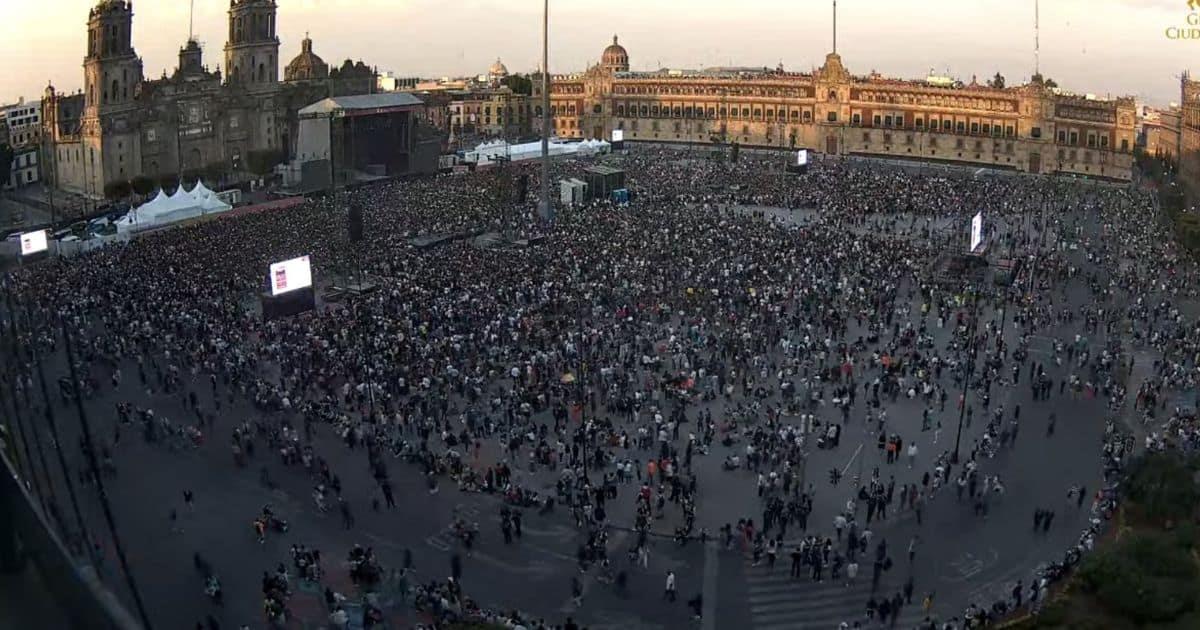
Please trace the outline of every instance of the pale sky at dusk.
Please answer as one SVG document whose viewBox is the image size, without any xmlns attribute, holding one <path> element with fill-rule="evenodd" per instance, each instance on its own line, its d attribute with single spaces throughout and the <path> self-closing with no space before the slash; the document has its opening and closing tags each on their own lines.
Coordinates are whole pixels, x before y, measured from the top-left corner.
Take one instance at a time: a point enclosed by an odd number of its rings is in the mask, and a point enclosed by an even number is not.
<svg viewBox="0 0 1200 630">
<path fill-rule="evenodd" d="M 615 32 L 628 50 L 634 71 L 666 66 L 693 68 L 715 65 L 774 66 L 781 61 L 787 69 L 806 70 L 819 64 L 831 47 L 830 0 L 551 0 L 551 71 L 579 71 L 596 60 Z M 482 73 L 498 55 L 513 73 L 533 70 L 540 56 L 540 0 L 278 0 L 282 63 L 297 55 L 305 31 L 311 32 L 315 52 L 332 65 L 348 57 L 406 76 L 438 77 Z M 999 70 L 1014 85 L 1032 73 L 1034 0 L 840 0 L 838 46 L 847 67 L 858 75 L 873 70 L 903 78 L 924 77 L 932 67 L 968 81 L 973 73 L 982 81 Z M 1158 106 L 1178 99 L 1178 74 L 1200 55 L 1200 40 L 1167 40 L 1167 26 L 1187 27 L 1187 0 L 1041 0 L 1041 69 L 1067 89 L 1101 95 L 1131 94 Z M 39 97 L 48 79 L 62 92 L 81 88 L 87 12 L 95 0 L 21 0 L 4 3 L 0 34 L 5 60 L 0 77 L 0 103 Z M 134 46 L 143 59 L 147 78 L 155 78 L 176 65 L 178 47 L 187 39 L 188 0 L 134 0 Z M 196 0 L 195 30 L 210 67 L 219 67 L 226 36 L 227 0 Z"/>
</svg>

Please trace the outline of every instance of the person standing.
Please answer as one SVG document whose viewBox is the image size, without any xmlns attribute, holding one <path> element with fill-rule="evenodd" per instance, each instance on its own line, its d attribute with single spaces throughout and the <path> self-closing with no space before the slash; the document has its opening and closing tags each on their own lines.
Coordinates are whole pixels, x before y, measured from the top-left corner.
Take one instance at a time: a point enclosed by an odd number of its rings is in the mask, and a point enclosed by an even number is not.
<svg viewBox="0 0 1200 630">
<path fill-rule="evenodd" d="M 673 571 L 668 571 L 666 575 L 665 584 L 664 599 L 672 603 L 676 601 L 676 577 Z"/>
<path fill-rule="evenodd" d="M 380 486 L 385 499 L 385 503 L 388 508 L 395 508 L 396 506 L 393 493 L 393 490 L 389 480 L 385 479 Z"/>
</svg>

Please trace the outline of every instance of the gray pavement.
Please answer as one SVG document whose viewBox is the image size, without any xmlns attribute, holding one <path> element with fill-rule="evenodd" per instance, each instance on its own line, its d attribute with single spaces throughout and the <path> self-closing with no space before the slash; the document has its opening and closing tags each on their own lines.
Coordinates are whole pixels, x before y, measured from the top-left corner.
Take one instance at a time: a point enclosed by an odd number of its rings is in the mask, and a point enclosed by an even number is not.
<svg viewBox="0 0 1200 630">
<path fill-rule="evenodd" d="M 452 554 L 462 555 L 465 592 L 487 607 L 520 609 L 559 624 L 568 614 L 591 628 L 679 628 L 694 622 L 682 602 L 704 592 L 705 628 L 836 628 L 839 621 L 861 619 L 871 592 L 869 563 L 865 561 L 855 584 L 788 578 L 788 554 L 802 533 L 790 530 L 775 570 L 753 565 L 741 550 L 693 542 L 682 548 L 667 538 L 653 537 L 649 570 L 632 569 L 624 593 L 588 574 L 581 576 L 586 591 L 580 607 L 571 602 L 570 576 L 577 575 L 575 553 L 582 539 L 563 509 L 545 517 L 527 513 L 523 540 L 508 546 L 502 543 L 496 497 L 457 491 L 446 481 L 431 495 L 417 469 L 396 459 L 387 461 L 399 506 L 376 513 L 369 507 L 376 495 L 363 450 L 351 450 L 326 427 L 318 427 L 312 444 L 340 478 L 357 523 L 347 531 L 336 512 L 320 513 L 310 497 L 313 481 L 301 468 L 287 467 L 263 443 L 246 468 L 235 467 L 228 440 L 234 424 L 262 415 L 242 398 L 222 393 L 216 423 L 200 446 L 176 451 L 143 441 L 134 427 L 124 427 L 116 452 L 117 475 L 108 480 L 108 491 L 134 574 L 155 627 L 187 628 L 211 614 L 225 627 L 263 627 L 258 578 L 281 562 L 289 566 L 288 547 L 298 542 L 322 550 L 330 588 L 354 595 L 342 562 L 353 544 L 372 546 L 386 568 L 399 567 L 406 551 L 412 554 L 419 581 L 445 579 Z M 1008 490 L 981 519 L 947 488 L 927 506 L 919 524 L 913 511 L 901 510 L 871 524 L 876 540 L 886 539 L 895 562 L 876 592 L 895 594 L 911 575 L 914 586 L 913 604 L 905 607 L 898 627 L 909 627 L 923 617 L 919 600 L 933 592 L 935 612 L 945 618 L 959 614 L 968 602 L 988 603 L 1076 540 L 1087 514 L 1067 505 L 1066 488 L 1073 484 L 1100 486 L 1099 448 L 1106 415 L 1104 401 L 1054 394 L 1049 401 L 1033 401 L 1025 380 L 1012 387 L 992 386 L 992 406 L 1021 407 L 1021 433 L 1015 445 L 980 463 L 984 474 L 1001 476 Z M 920 431 L 921 399 L 888 402 L 889 428 L 919 446 L 916 465 L 886 464 L 864 422 L 864 397 L 858 398 L 838 447 L 826 450 L 810 447 L 806 474 L 816 493 L 808 531 L 832 536 L 832 517 L 853 493 L 851 476 L 860 469 L 864 480 L 877 467 L 882 479 L 918 483 L 937 453 L 953 449 L 957 419 L 952 403 L 957 393 L 948 374 L 942 377 L 953 395 L 945 411 L 934 414 L 941 430 Z M 717 446 L 694 464 L 699 490 L 697 525 L 711 532 L 740 518 L 763 518 L 750 470 L 722 471 L 723 458 L 743 448 Z M 88 404 L 96 438 L 111 442 L 116 432 L 114 404 L 126 400 L 183 424 L 195 421 L 177 394 L 165 395 L 138 382 L 136 366 L 127 363 L 120 388 L 104 387 Z M 92 486 L 79 490 L 90 537 L 101 541 L 101 569 L 124 599 L 129 600 Z M 199 551 L 225 583 L 226 604 L 220 609 L 207 602 L 191 558 Z M 288 534 L 270 534 L 263 545 L 255 541 L 250 521 L 268 501 L 292 525 Z M 296 588 L 290 604 L 300 627 L 318 627 L 325 611 L 319 595 Z M 79 461 L 75 410 L 57 401 L 54 406 L 73 476 Z M 455 513 L 479 523 L 481 538 L 469 556 L 447 529 Z M 634 485 L 623 485 L 610 511 L 617 525 L 632 522 Z M 608 545 L 615 565 L 624 569 L 634 534 L 616 528 Z M 962 451 L 965 457 L 983 429 L 985 413 L 972 392 L 975 422 L 963 428 Z M 1046 535 L 1031 531 L 1034 507 L 1054 508 L 1059 516 Z M 662 604 L 663 575 L 670 569 L 678 575 L 681 604 Z M 409 627 L 419 616 L 399 602 L 388 609 L 390 628 Z M 205 379 L 187 381 L 205 411 L 217 408 Z M 528 486 L 551 488 L 556 472 L 521 473 Z M 61 473 L 51 464 L 62 512 L 69 515 Z M 1086 289 L 1078 281 L 1066 292 L 1074 304 L 1086 299 Z M 1077 325 L 1042 331 L 1045 338 L 1073 336 Z M 835 467 L 848 473 L 838 486 L 830 486 L 826 472 Z M 1044 423 L 1052 412 L 1060 418 L 1057 432 L 1047 438 Z M 815 412 L 824 421 L 840 422 L 840 414 L 823 406 Z M 904 549 L 919 534 L 916 562 L 909 564 Z M 481 462 L 499 461 L 499 447 L 488 443 Z M 51 391 L 62 366 L 61 349 L 49 372 Z M 196 493 L 194 512 L 181 503 L 185 488 Z M 981 321 L 1000 321 L 1000 314 L 983 304 Z M 1071 367 L 1047 365 L 1052 378 L 1063 379 Z M 674 507 L 669 517 L 654 528 L 668 531 L 679 515 Z M 270 489 L 258 483 L 264 467 L 278 488 Z M 949 327 L 933 331 L 939 349 L 948 338 Z M 727 412 L 721 399 L 709 404 L 715 418 Z M 172 531 L 167 516 L 176 509 L 180 532 Z M 810 213 L 793 215 L 803 221 L 818 219 Z M 648 453 L 631 452 L 628 456 L 645 460 Z M 47 442 L 46 427 L 33 424 Z"/>
</svg>

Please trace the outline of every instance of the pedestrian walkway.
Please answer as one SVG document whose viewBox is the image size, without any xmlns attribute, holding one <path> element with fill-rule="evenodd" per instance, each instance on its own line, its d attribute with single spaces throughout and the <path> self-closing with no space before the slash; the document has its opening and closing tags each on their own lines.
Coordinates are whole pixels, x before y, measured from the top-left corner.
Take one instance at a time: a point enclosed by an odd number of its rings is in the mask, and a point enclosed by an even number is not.
<svg viewBox="0 0 1200 630">
<path fill-rule="evenodd" d="M 827 568 L 824 582 L 813 583 L 807 565 L 798 579 L 790 577 L 790 560 L 782 554 L 773 569 L 769 569 L 765 560 L 758 566 L 753 566 L 750 557 L 745 558 L 745 572 L 749 605 L 753 630 L 834 630 L 844 621 L 862 620 L 866 626 L 866 603 L 871 597 L 871 567 L 869 563 L 864 564 L 853 584 L 846 586 L 844 571 L 839 580 L 829 580 Z M 925 618 L 918 600 L 914 599 L 912 604 L 903 606 L 894 626 L 890 617 L 885 627 L 910 629 L 915 627 Z M 885 573 L 875 597 L 892 596 L 900 589 L 894 576 Z M 790 551 L 795 545 L 788 545 L 783 548 Z M 870 625 L 878 625 L 878 616 Z"/>
<path fill-rule="evenodd" d="M 454 528 L 454 523 L 450 522 L 441 531 L 426 538 L 425 543 L 435 549 L 443 552 L 447 552 L 456 547 L 459 540 Z M 468 524 L 475 524 L 480 514 L 480 507 L 476 505 L 457 504 L 454 512 Z"/>
</svg>

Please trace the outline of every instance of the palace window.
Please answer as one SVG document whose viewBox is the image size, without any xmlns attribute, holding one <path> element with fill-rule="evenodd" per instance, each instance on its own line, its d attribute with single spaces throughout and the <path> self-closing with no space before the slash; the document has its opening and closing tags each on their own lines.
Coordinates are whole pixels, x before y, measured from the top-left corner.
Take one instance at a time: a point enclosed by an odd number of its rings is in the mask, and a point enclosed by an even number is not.
<svg viewBox="0 0 1200 630">
<path fill-rule="evenodd" d="M 600 104 L 595 104 L 593 107 L 593 113 L 596 114 L 601 114 L 603 110 L 602 105 Z"/>
<path fill-rule="evenodd" d="M 790 113 L 790 117 L 792 121 L 798 121 L 800 116 L 800 114 L 799 110 L 792 110 Z"/>
<path fill-rule="evenodd" d="M 838 118 L 838 115 L 836 111 L 828 111 L 827 118 L 828 122 L 837 122 Z"/>
<path fill-rule="evenodd" d="M 991 134 L 992 130 L 992 128 L 990 124 L 984 123 L 982 126 L 982 133 L 985 135 Z"/>
<path fill-rule="evenodd" d="M 718 116 L 721 118 L 726 118 L 727 116 L 727 110 L 725 107 L 721 107 L 718 111 Z"/>
<path fill-rule="evenodd" d="M 706 117 L 711 119 L 715 117 L 716 113 L 716 112 L 715 108 L 709 107 L 706 112 Z"/>
<path fill-rule="evenodd" d="M 812 112 L 809 110 L 804 110 L 802 116 L 804 122 L 811 122 L 812 116 Z"/>
<path fill-rule="evenodd" d="M 970 130 L 971 134 L 978 134 L 980 131 L 980 126 L 978 122 L 974 122 L 970 124 Z"/>
<path fill-rule="evenodd" d="M 966 129 L 966 125 L 964 121 L 958 121 L 956 124 L 956 129 L 958 133 L 965 133 Z"/>
<path fill-rule="evenodd" d="M 1078 144 L 1078 140 L 1079 140 L 1077 131 L 1071 131 L 1069 138 L 1069 144 L 1073 146 Z"/>
<path fill-rule="evenodd" d="M 673 116 L 677 118 L 681 117 L 682 115 L 682 108 L 676 105 L 673 109 Z"/>
<path fill-rule="evenodd" d="M 754 118 L 757 119 L 761 119 L 762 117 L 762 110 L 758 108 L 755 108 L 753 114 Z"/>
<path fill-rule="evenodd" d="M 625 109 L 624 105 L 620 104 L 618 104 L 616 109 L 617 111 L 617 116 L 622 117 L 625 115 Z"/>
<path fill-rule="evenodd" d="M 873 117 L 872 125 L 877 127 L 881 126 L 882 122 L 882 118 L 880 114 L 875 114 Z"/>
<path fill-rule="evenodd" d="M 744 118 L 749 118 L 750 116 L 750 109 L 748 108 L 742 108 L 741 113 L 741 117 Z"/>
<path fill-rule="evenodd" d="M 853 125 L 861 125 L 861 113 L 852 113 L 852 119 L 851 121 Z"/>
<path fill-rule="evenodd" d="M 651 115 L 655 117 L 659 117 L 660 113 L 660 107 L 657 105 L 655 105 L 651 107 Z"/>
<path fill-rule="evenodd" d="M 1128 152 L 1129 150 L 1129 143 L 1128 139 L 1122 139 L 1121 142 L 1121 151 L 1124 152 Z"/>
<path fill-rule="evenodd" d="M 1093 133 L 1089 133 L 1087 137 L 1087 146 L 1093 148 L 1097 146 L 1097 136 Z"/>
<path fill-rule="evenodd" d="M 1109 137 L 1106 135 L 1102 135 L 1099 139 L 1101 148 L 1107 148 L 1109 144 Z"/>
<path fill-rule="evenodd" d="M 953 124 L 951 120 L 947 119 L 942 119 L 942 130 L 947 132 L 951 130 Z"/>
<path fill-rule="evenodd" d="M 644 105 L 642 105 L 640 109 L 640 116 L 643 117 L 647 117 L 649 114 L 649 110 L 648 106 Z"/>
<path fill-rule="evenodd" d="M 766 112 L 766 116 L 767 120 L 774 120 L 775 111 L 771 109 L 767 109 Z"/>
<path fill-rule="evenodd" d="M 1015 130 L 1013 126 L 1010 125 L 1005 127 L 1005 136 L 1010 137 L 1011 137 L 1015 135 Z"/>
</svg>

